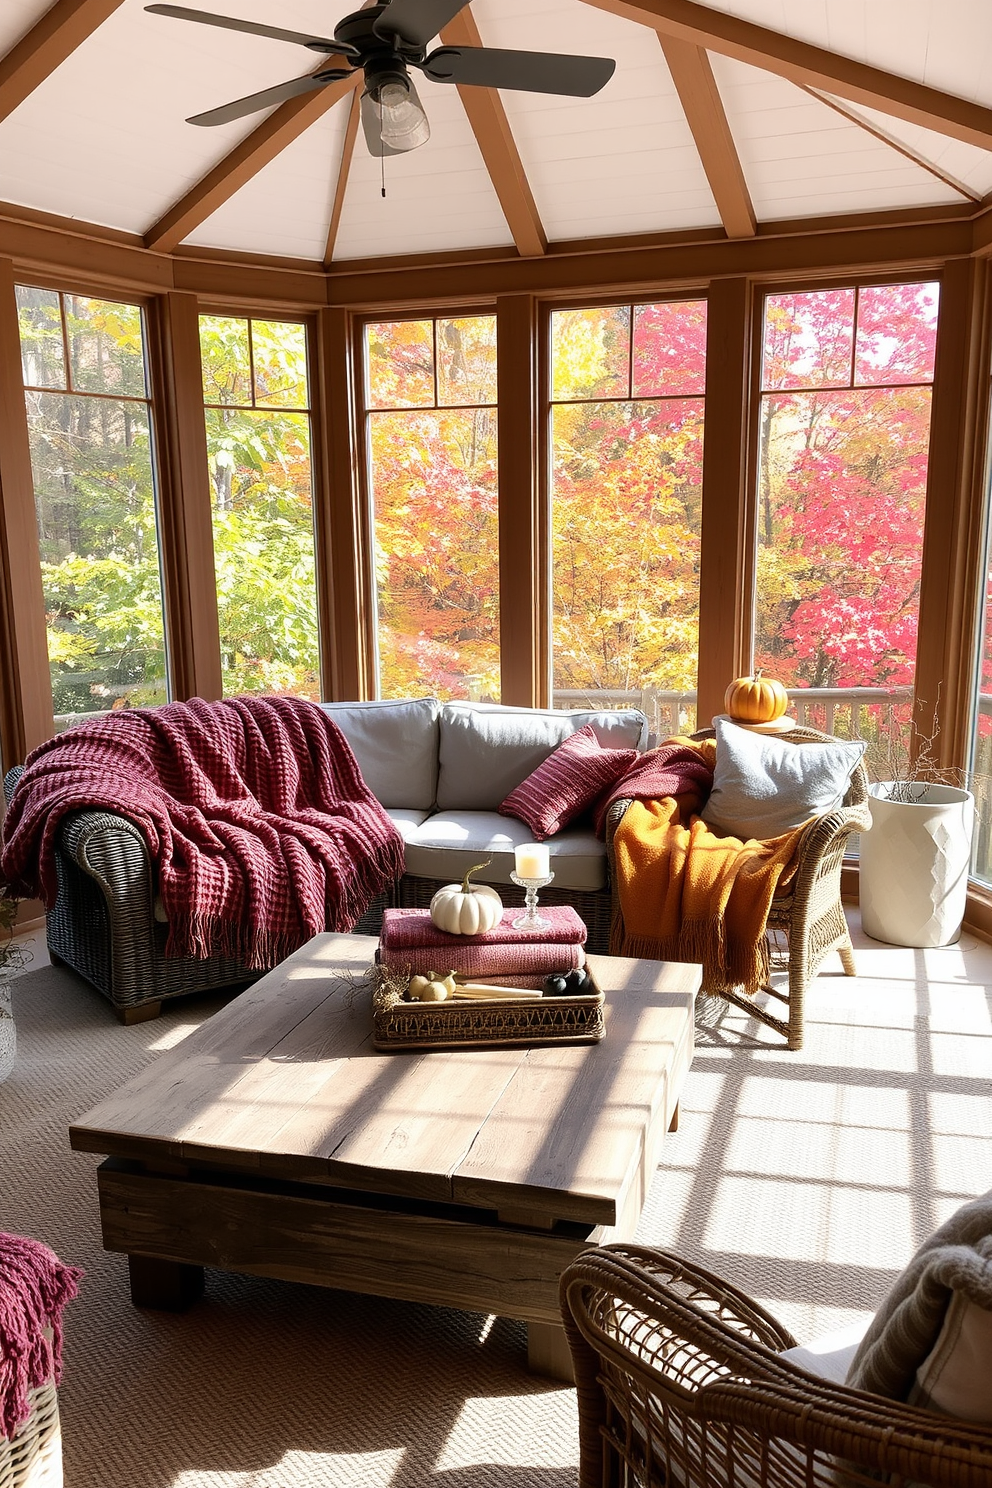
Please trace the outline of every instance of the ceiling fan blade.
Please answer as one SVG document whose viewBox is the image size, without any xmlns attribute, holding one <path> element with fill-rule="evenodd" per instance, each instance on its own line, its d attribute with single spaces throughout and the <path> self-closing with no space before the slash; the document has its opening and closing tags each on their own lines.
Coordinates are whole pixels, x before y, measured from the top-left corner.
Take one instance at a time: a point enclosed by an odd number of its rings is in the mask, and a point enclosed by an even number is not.
<svg viewBox="0 0 992 1488">
<path fill-rule="evenodd" d="M 187 123 L 203 126 L 213 126 L 225 124 L 307 93 L 321 89 L 329 83 L 350 76 L 348 71 L 331 71 L 313 75 L 307 75 L 247 96 L 220 107 L 188 118 Z"/>
<path fill-rule="evenodd" d="M 458 46 L 438 48 L 420 66 L 433 81 L 582 97 L 589 97 L 601 90 L 613 75 L 616 65 L 614 60 L 606 58 Z"/>
<path fill-rule="evenodd" d="M 243 32 L 302 45 L 316 51 L 332 53 L 354 54 L 356 49 L 348 45 L 342 45 L 330 39 L 312 37 L 306 34 L 230 17 L 166 4 L 153 4 L 144 7 L 147 12 L 179 19 L 193 21 L 226 29 Z"/>
<path fill-rule="evenodd" d="M 375 22 L 374 29 L 378 35 L 398 36 L 402 41 L 421 48 L 434 38 L 446 24 L 463 9 L 468 0 L 391 0 L 383 13 Z"/>
<path fill-rule="evenodd" d="M 360 107 L 361 121 L 364 135 L 369 152 L 375 159 L 403 153 L 384 143 L 381 138 L 381 126 L 373 101 L 367 92 L 362 94 Z"/>
</svg>

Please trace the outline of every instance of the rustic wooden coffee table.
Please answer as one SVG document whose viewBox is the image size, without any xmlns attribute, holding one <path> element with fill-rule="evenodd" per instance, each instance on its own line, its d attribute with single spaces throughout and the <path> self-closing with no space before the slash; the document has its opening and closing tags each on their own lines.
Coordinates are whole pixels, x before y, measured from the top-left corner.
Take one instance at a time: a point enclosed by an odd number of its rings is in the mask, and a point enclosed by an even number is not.
<svg viewBox="0 0 992 1488">
<path fill-rule="evenodd" d="M 104 1247 L 128 1255 L 132 1298 L 137 1305 L 182 1308 L 202 1291 L 204 1266 L 515 1317 L 528 1322 L 531 1367 L 568 1377 L 568 1358 L 559 1324 L 557 1285 L 562 1268 L 588 1245 L 632 1238 L 693 1053 L 693 1003 L 700 979 L 699 967 L 606 957 L 588 958 L 606 998 L 606 1037 L 600 1044 L 377 1053 L 373 1049 L 369 991 L 353 984 L 372 960 L 377 942 L 371 937 L 319 935 L 70 1128 L 72 1148 L 109 1155 L 97 1172 Z"/>
</svg>

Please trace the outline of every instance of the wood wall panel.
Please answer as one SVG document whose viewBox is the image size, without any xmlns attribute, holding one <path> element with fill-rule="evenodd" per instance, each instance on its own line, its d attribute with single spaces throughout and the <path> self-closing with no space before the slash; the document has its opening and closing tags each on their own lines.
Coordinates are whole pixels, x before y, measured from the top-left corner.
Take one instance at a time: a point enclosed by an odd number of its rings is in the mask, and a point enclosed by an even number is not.
<svg viewBox="0 0 992 1488">
<path fill-rule="evenodd" d="M 936 352 L 915 687 L 918 741 L 937 733 L 933 751 L 941 768 L 964 767 L 970 751 L 970 705 L 981 598 L 984 592 L 982 536 L 985 494 L 986 446 L 989 417 L 989 264 L 985 258 L 957 260 L 947 265 L 943 276 Z"/>
<path fill-rule="evenodd" d="M 749 281 L 741 278 L 716 282 L 710 289 L 707 315 L 706 394 L 704 441 L 697 725 L 705 728 L 716 713 L 722 712 L 726 686 L 750 665 L 749 590 L 750 564 L 748 550 L 753 524 L 747 519 L 752 506 L 747 498 L 750 358 L 753 295 Z"/>
<path fill-rule="evenodd" d="M 172 697 L 183 700 L 196 696 L 211 700 L 223 696 L 207 444 L 203 402 L 197 298 L 192 294 L 169 293 L 158 302 L 156 379 L 153 388 L 159 438 L 159 505 L 166 620 Z"/>
<path fill-rule="evenodd" d="M 728 241 L 721 229 L 553 244 L 542 258 L 522 260 L 513 247 L 371 261 L 336 260 L 326 274 L 319 263 L 279 262 L 262 256 L 180 248 L 173 256 L 147 251 L 137 236 L 0 203 L 0 254 L 14 259 L 19 272 L 65 287 L 111 285 L 119 291 L 153 293 L 184 289 L 211 301 L 251 309 L 310 311 L 330 303 L 380 313 L 406 306 L 492 303 L 500 293 L 529 293 L 552 297 L 579 294 L 656 293 L 664 286 L 704 285 L 712 279 L 747 275 L 773 278 L 938 266 L 945 260 L 992 248 L 992 210 L 976 214 L 970 205 L 759 226 L 754 240 Z"/>
<path fill-rule="evenodd" d="M 356 403 L 355 338 L 351 317 L 342 309 L 325 309 L 317 315 L 317 373 L 313 395 L 314 420 L 319 432 L 314 449 L 320 466 L 319 485 L 323 506 L 318 518 L 319 569 L 326 577 L 327 590 L 321 612 L 321 655 L 323 696 L 332 700 L 365 699 L 375 696 L 375 599 L 371 562 L 371 520 L 362 485 L 361 434 Z"/>
<path fill-rule="evenodd" d="M 54 725 L 43 590 L 19 342 L 14 267 L 10 259 L 0 258 L 0 751 L 4 770 L 24 760 L 26 754 L 52 734 Z"/>
<path fill-rule="evenodd" d="M 329 302 L 376 311 L 408 305 L 466 301 L 516 292 L 552 297 L 602 293 L 657 294 L 663 286 L 703 285 L 720 278 L 746 276 L 785 280 L 822 273 L 850 275 L 873 272 L 881 265 L 901 272 L 939 265 L 946 259 L 970 254 L 973 227 L 967 209 L 953 209 L 939 220 L 858 227 L 839 226 L 836 231 L 801 230 L 789 232 L 759 228 L 755 238 L 728 241 L 722 232 L 677 236 L 626 246 L 588 248 L 552 244 L 544 257 L 524 259 L 494 255 L 484 261 L 448 259 L 425 263 L 351 267 L 337 262 L 327 281 Z"/>
<path fill-rule="evenodd" d="M 547 513 L 540 480 L 541 421 L 544 416 L 544 401 L 540 395 L 538 365 L 539 316 L 537 302 L 529 295 L 499 297 L 497 301 L 498 395 L 499 414 L 498 441 L 501 699 L 506 703 L 527 706 L 548 706 L 549 683 L 547 564 Z"/>
</svg>

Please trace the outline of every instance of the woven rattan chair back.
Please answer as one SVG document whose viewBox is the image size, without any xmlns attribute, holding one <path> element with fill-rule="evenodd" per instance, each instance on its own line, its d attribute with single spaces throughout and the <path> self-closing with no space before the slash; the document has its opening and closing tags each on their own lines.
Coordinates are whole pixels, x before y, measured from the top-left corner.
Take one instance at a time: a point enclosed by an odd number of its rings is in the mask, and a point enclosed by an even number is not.
<svg viewBox="0 0 992 1488">
<path fill-rule="evenodd" d="M 879 1483 L 931 1485 L 935 1488 L 989 1488 L 992 1483 L 992 1428 L 970 1425 L 818 1379 L 778 1355 L 796 1342 L 770 1315 L 729 1284 L 666 1253 L 631 1245 L 588 1251 L 566 1269 L 561 1279 L 563 1321 L 573 1357 L 579 1410 L 580 1488 L 863 1488 Z"/>
</svg>

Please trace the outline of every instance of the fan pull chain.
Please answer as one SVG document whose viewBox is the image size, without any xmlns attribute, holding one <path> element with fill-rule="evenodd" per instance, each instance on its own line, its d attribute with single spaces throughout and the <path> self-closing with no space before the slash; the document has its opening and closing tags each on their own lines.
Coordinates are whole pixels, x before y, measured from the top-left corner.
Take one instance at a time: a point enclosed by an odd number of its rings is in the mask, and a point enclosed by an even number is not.
<svg viewBox="0 0 992 1488">
<path fill-rule="evenodd" d="M 386 196 L 386 191 L 384 181 L 384 153 L 380 157 L 381 196 L 384 200 Z"/>
</svg>

